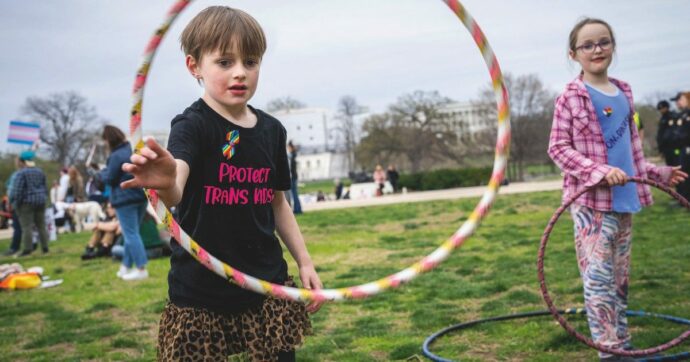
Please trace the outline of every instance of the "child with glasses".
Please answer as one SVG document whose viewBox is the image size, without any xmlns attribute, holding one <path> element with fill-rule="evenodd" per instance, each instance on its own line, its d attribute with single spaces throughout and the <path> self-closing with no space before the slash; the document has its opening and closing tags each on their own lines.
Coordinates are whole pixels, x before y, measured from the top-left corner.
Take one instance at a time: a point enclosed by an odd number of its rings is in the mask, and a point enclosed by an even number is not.
<svg viewBox="0 0 690 362">
<path fill-rule="evenodd" d="M 286 148 L 286 130 L 278 120 L 247 103 L 257 90 L 261 61 L 266 49 L 265 35 L 257 21 L 245 12 L 223 6 L 212 6 L 199 13 L 185 28 L 180 38 L 189 72 L 205 90 L 202 97 L 173 119 L 167 151 L 151 139 L 146 139 L 146 146 L 123 168 L 135 176 L 122 187 L 144 187 L 156 189 L 160 198 L 168 207 L 177 206 L 179 224 L 209 253 L 243 272 L 274 283 L 295 286 L 288 272 L 276 231 L 297 263 L 301 282 L 306 289 L 318 289 L 322 286 L 284 192 L 292 188 Z M 161 317 L 158 340 L 158 360 L 226 361 L 230 355 L 246 352 L 252 361 L 294 361 L 296 348 L 312 330 L 307 312 L 317 312 L 321 302 L 306 304 L 257 294 L 239 287 L 208 270 L 175 242 L 171 242 L 171 267 L 168 277 L 170 299 Z"/>
<path fill-rule="evenodd" d="M 564 173 L 563 200 L 565 201 L 585 188 L 602 183 L 610 187 L 598 187 L 584 194 L 573 203 L 570 209 L 574 222 L 575 244 L 578 264 L 584 287 L 585 306 L 592 339 L 599 344 L 614 349 L 633 349 L 626 318 L 629 266 L 631 245 L 632 215 L 653 202 L 648 185 L 626 182 L 631 175 L 649 179 L 674 186 L 688 176 L 677 167 L 658 167 L 644 160 L 640 139 L 633 121 L 634 108 L 631 88 L 627 83 L 607 76 L 616 46 L 614 34 L 609 24 L 599 19 L 585 18 L 577 23 L 570 32 L 568 56 L 582 66 L 581 74 L 566 86 L 565 90 L 556 100 L 548 153 Z M 600 353 L 601 361 L 633 361 L 635 359 Z"/>
</svg>

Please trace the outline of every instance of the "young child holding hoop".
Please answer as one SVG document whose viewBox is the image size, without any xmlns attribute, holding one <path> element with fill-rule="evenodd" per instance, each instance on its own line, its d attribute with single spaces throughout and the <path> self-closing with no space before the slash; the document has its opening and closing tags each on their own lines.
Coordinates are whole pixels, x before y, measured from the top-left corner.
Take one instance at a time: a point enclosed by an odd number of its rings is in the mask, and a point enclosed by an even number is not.
<svg viewBox="0 0 690 362">
<path fill-rule="evenodd" d="M 295 286 L 287 272 L 276 230 L 299 266 L 299 278 L 306 289 L 318 289 L 322 287 L 294 216 L 283 193 L 290 188 L 290 174 L 286 149 L 286 130 L 277 119 L 247 104 L 257 88 L 261 60 L 266 48 L 265 34 L 257 21 L 245 12 L 222 6 L 213 6 L 202 11 L 187 25 L 181 36 L 181 46 L 186 55 L 186 65 L 190 73 L 204 88 L 204 95 L 172 120 L 168 151 L 151 139 L 146 139 L 146 146 L 122 168 L 134 175 L 134 179 L 123 183 L 123 187 L 143 187 L 156 189 L 160 198 L 168 207 L 177 206 L 179 224 L 208 252 L 244 273 L 275 283 Z M 158 341 L 158 360 L 226 360 L 229 355 L 246 352 L 253 361 L 290 361 L 295 359 L 295 349 L 312 330 L 307 312 L 317 312 L 321 303 L 304 304 L 260 295 L 241 288 L 216 275 L 194 259 L 178 243 L 172 242 L 171 271 L 168 276 L 169 299 L 161 318 Z"/>
<path fill-rule="evenodd" d="M 638 133 L 632 119 L 634 109 L 631 88 L 627 83 L 608 77 L 608 68 L 611 63 L 616 45 L 614 34 L 609 24 L 599 19 L 585 18 L 575 25 L 569 36 L 569 57 L 582 66 L 581 74 L 566 86 L 565 90 L 556 100 L 548 153 L 565 174 L 563 196 L 564 201 L 583 189 L 604 182 L 610 187 L 598 187 L 584 194 L 574 202 L 570 209 L 575 225 L 575 244 L 578 263 L 584 286 L 585 305 L 592 339 L 599 344 L 615 349 L 632 349 L 626 318 L 629 265 L 632 235 L 632 214 L 653 203 L 648 185 L 627 183 L 628 176 L 636 176 L 675 186 L 688 176 L 677 167 L 658 167 L 645 161 Z M 601 361 L 635 361 L 631 358 L 600 353 Z"/>
</svg>

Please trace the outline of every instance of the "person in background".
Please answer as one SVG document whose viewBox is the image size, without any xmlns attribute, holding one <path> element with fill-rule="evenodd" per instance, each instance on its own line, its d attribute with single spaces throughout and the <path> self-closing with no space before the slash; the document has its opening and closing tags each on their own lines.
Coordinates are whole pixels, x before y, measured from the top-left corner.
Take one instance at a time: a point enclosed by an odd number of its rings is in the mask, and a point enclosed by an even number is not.
<svg viewBox="0 0 690 362">
<path fill-rule="evenodd" d="M 14 255 L 19 251 L 21 244 L 22 230 L 15 202 L 12 193 L 13 185 L 17 172 L 21 169 L 20 164 L 19 157 L 15 157 L 15 166 L 16 170 L 12 173 L 6 182 L 5 186 L 8 193 L 8 198 L 12 221 L 13 233 L 10 246 L 8 250 L 3 254 L 6 256 Z"/>
<path fill-rule="evenodd" d="M 98 221 L 94 226 L 90 240 L 88 242 L 84 253 L 81 257 L 82 260 L 86 260 L 102 256 L 107 256 L 116 238 L 121 234 L 121 230 L 119 222 L 117 219 L 115 210 L 110 203 L 108 203 L 105 210 L 106 217 L 102 220 Z"/>
<path fill-rule="evenodd" d="M 344 184 L 343 185 L 343 181 L 338 178 L 334 180 L 334 186 L 335 184 L 334 191 L 334 192 L 336 200 L 340 200 L 342 196 Z"/>
<path fill-rule="evenodd" d="M 398 186 L 399 174 L 394 164 L 390 164 L 388 167 L 387 172 L 387 178 L 391 185 L 394 193 L 398 191 Z"/>
<path fill-rule="evenodd" d="M 658 103 L 656 108 L 660 112 L 660 116 L 656 139 L 659 152 L 663 155 L 666 166 L 679 166 L 679 161 L 680 149 L 674 146 L 672 138 L 675 132 L 677 115 L 672 111 L 670 109 L 669 101 L 663 100 Z"/>
<path fill-rule="evenodd" d="M 125 242 L 125 253 L 119 270 L 116 275 L 126 281 L 131 281 L 145 279 L 149 276 L 146 266 L 148 261 L 143 241 L 139 232 L 141 223 L 145 213 L 148 202 L 142 188 L 121 188 L 121 183 L 133 179 L 132 175 L 122 170 L 122 166 L 129 161 L 132 151 L 131 147 L 124 134 L 119 128 L 111 125 L 105 125 L 102 136 L 107 143 L 110 154 L 105 168 L 100 172 L 100 176 L 103 181 L 111 186 L 110 201 L 115 210 Z"/>
<path fill-rule="evenodd" d="M 7 195 L 3 195 L 1 200 L 0 203 L 0 212 L 3 212 L 0 216 L 0 229 L 8 229 L 9 227 L 9 223 L 8 221 L 11 217 L 11 207 L 9 202 L 9 198 Z"/>
<path fill-rule="evenodd" d="M 676 127 L 673 138 L 675 145 L 679 148 L 678 163 L 682 171 L 686 173 L 690 172 L 690 92 L 680 92 L 671 100 L 676 102 L 678 113 L 676 119 Z M 677 192 L 687 199 L 690 199 L 690 180 L 686 180 L 677 186 Z"/>
<path fill-rule="evenodd" d="M 99 174 L 100 170 L 98 164 L 92 162 L 87 168 L 87 172 L 89 176 L 88 180 L 85 187 L 87 195 L 89 201 L 95 201 L 102 205 L 108 201 L 108 197 L 103 194 L 105 190 L 105 184 L 102 180 Z"/>
<path fill-rule="evenodd" d="M 377 165 L 373 174 L 373 179 L 377 186 L 376 196 L 382 196 L 383 194 L 383 190 L 385 186 L 386 177 L 386 173 L 383 169 L 381 165 Z"/>
<path fill-rule="evenodd" d="M 302 214 L 302 209 L 301 204 L 299 199 L 298 186 L 298 178 L 297 155 L 297 149 L 295 145 L 290 140 L 287 145 L 289 163 L 291 179 L 291 190 L 293 213 L 296 214 Z"/>
<path fill-rule="evenodd" d="M 66 198 L 69 186 L 69 181 L 68 168 L 64 166 L 60 171 L 59 182 L 59 186 L 57 196 L 57 201 L 63 202 L 67 202 Z"/>
<path fill-rule="evenodd" d="M 49 238 L 45 222 L 45 210 L 48 191 L 47 193 L 46 179 L 42 170 L 36 166 L 34 162 L 35 154 L 33 151 L 23 151 L 19 157 L 19 165 L 20 169 L 17 173 L 13 182 L 10 197 L 14 202 L 18 211 L 20 223 L 23 227 L 22 239 L 23 249 L 17 256 L 26 256 L 32 253 L 33 249 L 33 233 L 31 232 L 35 226 L 38 230 L 40 243 L 44 254 L 49 252 L 48 244 Z"/>
<path fill-rule="evenodd" d="M 69 190 L 71 190 L 72 202 L 83 202 L 87 201 L 84 179 L 78 169 L 74 166 L 70 166 L 68 169 L 69 183 Z"/>
</svg>

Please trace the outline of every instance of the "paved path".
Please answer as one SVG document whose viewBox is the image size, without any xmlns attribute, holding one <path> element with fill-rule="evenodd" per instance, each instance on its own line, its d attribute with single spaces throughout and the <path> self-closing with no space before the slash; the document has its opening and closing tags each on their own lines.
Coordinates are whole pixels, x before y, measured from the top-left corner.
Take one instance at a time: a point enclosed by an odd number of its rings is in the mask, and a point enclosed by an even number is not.
<svg viewBox="0 0 690 362">
<path fill-rule="evenodd" d="M 303 204 L 302 207 L 305 212 L 330 209 L 360 207 L 379 205 L 385 205 L 399 203 L 420 202 L 438 200 L 449 200 L 463 198 L 481 197 L 486 189 L 483 187 L 471 187 L 419 192 L 412 192 L 405 194 L 385 195 L 387 196 L 357 200 L 344 200 L 320 202 L 307 204 Z M 508 194 L 555 190 L 561 189 L 562 184 L 562 180 L 554 180 L 550 181 L 546 181 L 515 183 L 500 188 L 499 194 Z M 0 240 L 11 238 L 12 233 L 11 229 L 0 230 Z"/>
<path fill-rule="evenodd" d="M 375 205 L 385 205 L 399 203 L 417 202 L 437 200 L 450 200 L 454 199 L 478 197 L 482 196 L 487 187 L 471 187 L 429 191 L 415 192 L 404 194 L 386 195 L 382 197 L 378 197 L 356 200 L 343 200 L 319 202 L 307 204 L 302 204 L 302 208 L 305 212 L 330 209 L 372 206 Z M 562 180 L 513 183 L 500 188 L 499 194 L 509 194 L 541 191 L 560 190 L 562 187 Z"/>
</svg>

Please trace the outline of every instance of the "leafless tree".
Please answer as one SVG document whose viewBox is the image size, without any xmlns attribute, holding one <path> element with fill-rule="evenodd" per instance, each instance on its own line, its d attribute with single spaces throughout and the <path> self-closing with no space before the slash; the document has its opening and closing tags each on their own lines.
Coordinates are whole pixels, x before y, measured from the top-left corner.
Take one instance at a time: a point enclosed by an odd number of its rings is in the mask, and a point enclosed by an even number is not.
<svg viewBox="0 0 690 362">
<path fill-rule="evenodd" d="M 269 112 L 285 111 L 289 111 L 294 109 L 298 109 L 305 108 L 306 104 L 289 96 L 281 98 L 277 98 L 269 101 L 266 106 L 266 110 Z"/>
<path fill-rule="evenodd" d="M 456 143 L 456 138 L 452 132 L 441 111 L 444 106 L 451 102 L 449 98 L 441 96 L 437 91 L 428 92 L 416 91 L 399 97 L 396 103 L 390 106 L 387 112 L 370 117 L 364 124 L 363 131 L 366 135 L 360 143 L 357 149 L 357 159 L 364 165 L 370 166 L 374 163 L 383 163 L 381 157 L 403 156 L 408 162 L 411 172 L 417 172 L 423 168 L 430 168 L 432 160 L 448 158 L 453 154 L 453 147 Z"/>
<path fill-rule="evenodd" d="M 355 116 L 364 112 L 366 108 L 359 105 L 354 96 L 347 95 L 340 98 L 338 102 L 338 110 L 335 119 L 337 123 L 335 129 L 340 136 L 342 137 L 344 149 L 347 155 L 347 163 L 348 171 L 354 171 L 355 166 L 354 159 L 354 150 L 357 139 L 359 135 L 359 128 L 354 119 Z"/>
<path fill-rule="evenodd" d="M 74 164 L 80 158 L 85 157 L 89 145 L 97 135 L 104 123 L 98 116 L 94 107 L 89 105 L 84 97 L 73 91 L 68 91 L 60 93 L 54 93 L 44 98 L 38 97 L 28 97 L 20 110 L 33 121 L 38 121 L 41 125 L 40 138 L 42 143 L 48 146 L 52 159 L 64 166 Z"/>
<path fill-rule="evenodd" d="M 528 163 L 533 162 L 542 163 L 549 159 L 546 153 L 553 114 L 553 104 L 555 97 L 555 93 L 545 88 L 538 76 L 534 74 L 530 74 L 514 77 L 510 74 L 505 74 L 504 79 L 510 98 L 511 132 L 511 144 L 509 178 L 516 180 L 524 180 L 525 169 Z M 480 92 L 478 104 L 483 110 L 487 117 L 486 121 L 495 124 L 497 115 L 496 111 L 494 90 L 488 86 Z M 495 144 L 495 130 L 492 137 L 486 137 L 485 142 L 489 141 Z"/>
</svg>

